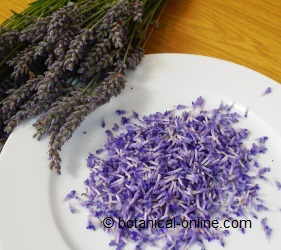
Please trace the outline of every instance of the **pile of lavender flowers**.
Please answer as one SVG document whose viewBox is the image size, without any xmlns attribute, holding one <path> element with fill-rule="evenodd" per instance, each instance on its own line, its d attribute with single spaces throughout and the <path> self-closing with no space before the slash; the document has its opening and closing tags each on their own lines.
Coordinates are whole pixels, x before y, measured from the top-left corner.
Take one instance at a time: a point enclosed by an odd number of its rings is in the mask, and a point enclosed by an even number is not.
<svg viewBox="0 0 281 250">
<path fill-rule="evenodd" d="M 268 210 L 264 201 L 261 197 L 258 180 L 265 179 L 270 168 L 260 166 L 257 159 L 258 155 L 265 153 L 267 149 L 265 145 L 267 137 L 258 138 L 249 148 L 245 144 L 250 132 L 248 129 L 237 128 L 234 124 L 245 118 L 233 111 L 231 106 L 221 104 L 218 108 L 211 110 L 203 109 L 204 99 L 200 96 L 189 109 L 182 105 L 178 105 L 176 109 L 162 113 L 158 112 L 141 118 L 135 111 L 132 115 L 126 115 L 125 111 L 120 110 L 116 111 L 121 117 L 121 124 L 115 124 L 111 130 L 106 130 L 107 138 L 106 144 L 94 154 L 90 154 L 87 161 L 90 175 L 85 182 L 87 193 L 80 197 L 77 191 L 72 191 L 67 196 L 67 200 L 73 199 L 78 200 L 80 205 L 86 208 L 90 217 L 87 229 L 95 229 L 97 225 L 93 225 L 93 218 L 103 219 L 109 216 L 115 220 L 115 226 L 112 230 L 116 236 L 116 240 L 109 243 L 118 250 L 123 249 L 129 240 L 136 242 L 136 249 L 144 249 L 146 244 L 156 244 L 160 238 L 166 242 L 164 249 L 191 249 L 188 247 L 197 244 L 206 250 L 206 242 L 216 240 L 224 246 L 229 230 L 217 230 L 213 228 L 180 228 L 171 235 L 169 229 L 141 228 L 119 228 L 117 225 L 120 218 L 125 221 L 132 220 L 163 220 L 168 219 L 183 220 L 230 220 L 242 217 L 259 219 L 268 237 L 273 232 L 267 224 L 267 218 L 259 218 L 259 212 Z"/>
<path fill-rule="evenodd" d="M 125 86 L 125 75 L 128 70 L 133 70 L 140 62 L 143 56 L 143 44 L 150 26 L 156 19 L 165 0 L 78 0 L 74 1 L 66 0 L 49 1 L 39 0 L 31 6 L 26 15 L 18 15 L 7 22 L 0 34 L 0 107 L 0 151 L 11 132 L 24 120 L 40 115 L 34 126 L 37 130 L 35 137 L 40 139 L 44 136 L 50 136 L 50 168 L 61 174 L 61 163 L 60 152 L 62 147 L 89 113 L 106 103 L 114 96 L 118 95 Z"/>
</svg>

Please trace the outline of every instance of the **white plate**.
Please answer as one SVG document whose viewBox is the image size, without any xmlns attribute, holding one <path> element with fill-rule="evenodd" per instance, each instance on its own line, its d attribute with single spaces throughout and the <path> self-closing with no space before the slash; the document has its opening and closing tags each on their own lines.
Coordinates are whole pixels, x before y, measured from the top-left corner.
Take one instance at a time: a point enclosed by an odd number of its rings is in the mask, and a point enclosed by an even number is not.
<svg viewBox="0 0 281 250">
<path fill-rule="evenodd" d="M 190 104 L 192 100 L 201 95 L 207 100 L 208 107 L 217 105 L 222 101 L 229 103 L 235 103 L 235 108 L 243 114 L 249 107 L 249 118 L 240 124 L 253 131 L 253 138 L 257 136 L 268 135 L 270 139 L 268 145 L 270 150 L 261 160 L 267 165 L 271 166 L 273 170 L 271 175 L 273 179 L 281 179 L 281 164 L 280 147 L 281 117 L 279 113 L 281 105 L 281 88 L 277 83 L 258 73 L 238 65 L 216 59 L 201 56 L 174 54 L 147 55 L 141 65 L 129 77 L 129 82 L 126 89 L 119 97 L 115 98 L 108 104 L 100 108 L 90 116 L 75 133 L 71 141 L 63 149 L 63 176 L 57 176 L 49 171 L 47 154 L 48 148 L 48 139 L 39 142 L 32 138 L 35 129 L 31 126 L 33 121 L 29 121 L 16 129 L 7 142 L 0 157 L 0 250 L 95 250 L 114 249 L 107 246 L 111 237 L 101 230 L 97 232 L 90 232 L 85 229 L 86 215 L 82 212 L 73 216 L 68 210 L 67 204 L 63 202 L 65 194 L 72 189 L 83 191 L 83 181 L 87 176 L 86 159 L 89 152 L 93 152 L 105 142 L 104 132 L 100 125 L 103 118 L 109 124 L 119 119 L 113 114 L 116 109 L 134 110 L 142 114 L 146 114 L 171 108 L 178 104 Z M 280 249 L 281 215 L 275 208 L 281 207 L 280 195 L 272 184 L 264 185 L 263 193 L 274 209 L 270 212 L 269 221 L 274 230 L 273 238 L 268 242 L 258 223 L 253 222 L 253 228 L 245 235 L 235 232 L 227 240 L 225 250 L 250 249 L 275 250 Z M 216 250 L 223 249 L 215 243 L 207 245 L 209 250 Z M 261 95 L 267 87 L 273 87 L 273 93 L 266 96 Z M 86 136 L 82 131 L 87 131 Z M 131 245 L 128 249 L 133 249 Z"/>
</svg>

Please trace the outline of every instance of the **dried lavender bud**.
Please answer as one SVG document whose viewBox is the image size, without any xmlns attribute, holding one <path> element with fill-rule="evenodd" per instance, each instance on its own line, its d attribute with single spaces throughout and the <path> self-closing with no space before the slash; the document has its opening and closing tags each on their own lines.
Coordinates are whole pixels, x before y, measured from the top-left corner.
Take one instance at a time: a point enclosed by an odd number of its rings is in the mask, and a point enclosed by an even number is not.
<svg viewBox="0 0 281 250">
<path fill-rule="evenodd" d="M 50 52 L 47 59 L 46 58 L 45 64 L 48 68 L 49 67 L 53 64 L 54 64 L 55 60 L 56 62 L 56 58 L 54 54 L 55 53 Z"/>
<path fill-rule="evenodd" d="M 64 67 L 66 51 L 74 34 L 74 33 L 70 32 L 65 34 L 67 35 L 62 39 L 57 42 L 56 46 L 57 46 L 53 53 L 50 53 L 48 58 L 46 62 L 48 65 L 48 69 L 45 73 L 44 75 L 44 79 L 39 83 L 38 93 L 37 94 L 39 99 L 43 101 L 47 99 L 49 94 L 49 93 L 58 92 L 64 87 L 63 85 L 65 82 L 65 78 L 67 78 L 67 75 L 64 70 Z"/>
<path fill-rule="evenodd" d="M 49 43 L 53 44 L 57 42 L 59 40 L 65 35 L 65 31 L 69 30 L 69 27 L 73 26 L 75 22 L 75 16 L 76 18 L 75 10 L 73 7 L 67 6 L 63 8 L 62 8 L 55 12 L 51 15 L 51 19 L 48 26 L 47 31 L 47 35 L 45 39 L 44 40 Z"/>
<path fill-rule="evenodd" d="M 20 123 L 21 122 L 33 116 L 35 112 L 35 115 L 41 114 L 35 111 L 38 111 L 38 106 L 36 105 L 32 105 L 32 109 L 26 110 L 22 108 L 16 112 L 16 114 L 12 116 L 9 120 L 5 121 L 6 125 L 4 131 L 8 134 L 9 134 L 13 131 L 15 127 L 17 127 Z M 28 102 L 33 102 L 33 100 L 29 100 Z"/>
<path fill-rule="evenodd" d="M 85 58 L 81 63 L 79 68 L 77 72 L 82 76 L 80 78 L 82 82 L 88 81 L 94 77 L 96 75 L 101 72 L 105 69 L 113 67 L 116 61 L 120 61 L 124 57 L 124 53 L 126 53 L 119 50 L 112 50 L 110 41 L 106 39 L 105 43 L 102 43 L 98 44 L 89 51 L 87 56 Z"/>
<path fill-rule="evenodd" d="M 4 121 L 5 123 L 4 116 L 3 118 L 0 114 L 0 153 L 5 143 L 7 138 L 8 138 L 8 135 L 5 133 L 4 128 L 5 126 Z"/>
<path fill-rule="evenodd" d="M 116 66 L 115 60 L 118 62 L 122 61 L 126 53 L 122 48 L 127 48 L 129 43 L 128 38 L 128 34 L 129 22 L 127 22 L 130 14 L 134 8 L 135 2 L 130 3 L 127 1 L 121 1 L 121 2 L 108 11 L 104 18 L 103 22 L 96 27 L 96 43 L 92 49 L 90 50 L 89 54 L 80 65 L 78 72 L 83 74 L 82 78 L 89 79 L 92 77 L 98 72 L 112 65 Z M 128 58 L 128 64 L 131 64 L 130 67 L 133 68 L 139 63 L 141 56 L 140 50 L 135 52 L 130 54 Z M 125 69 L 128 67 L 119 63 L 119 69 Z"/>
<path fill-rule="evenodd" d="M 88 96 L 84 96 L 84 103 L 80 105 L 75 106 L 73 112 L 65 117 L 65 122 L 61 127 L 58 132 L 51 133 L 50 147 L 49 151 L 50 161 L 50 168 L 55 170 L 59 173 L 61 172 L 61 168 L 60 164 L 61 160 L 59 152 L 66 141 L 70 139 L 75 130 L 80 126 L 81 122 L 85 119 L 88 114 L 92 112 L 98 107 L 108 102 L 113 96 L 117 96 L 125 86 L 125 82 L 124 75 L 119 72 L 113 72 L 108 74 L 108 75 L 104 80 L 95 90 L 94 97 Z"/>
<path fill-rule="evenodd" d="M 131 16 L 133 16 L 133 20 L 137 22 L 141 22 L 143 17 L 144 11 L 144 2 L 139 0 L 136 0 L 131 3 L 132 5 L 132 12 Z"/>
<path fill-rule="evenodd" d="M 108 10 L 104 18 L 103 17 L 103 21 L 101 24 L 98 29 L 100 31 L 107 31 L 108 27 L 111 26 L 112 28 L 112 24 L 117 22 L 120 21 L 124 20 L 125 17 L 129 18 L 131 13 L 130 2 L 127 0 L 122 0 L 118 2 L 118 3 Z"/>
<path fill-rule="evenodd" d="M 110 55 L 113 51 L 112 47 L 119 48 L 125 47 L 128 43 L 128 39 L 127 32 L 129 25 L 128 19 L 130 18 L 130 14 L 132 10 L 132 6 L 130 5 L 129 1 L 125 0 L 126 1 L 121 1 L 108 10 L 101 23 L 91 29 L 86 28 L 79 33 L 71 43 L 69 49 L 66 54 L 66 58 L 64 64 L 64 69 L 68 71 L 74 71 L 77 67 L 79 72 L 88 72 L 88 68 L 93 69 L 93 65 L 98 62 L 101 57 L 102 53 Z M 84 56 L 91 49 L 88 57 L 86 60 L 82 60 Z M 78 67 L 81 61 L 83 61 L 79 69 Z M 89 58 L 94 58 L 90 60 Z"/>
<path fill-rule="evenodd" d="M 17 112 L 10 119 L 5 122 L 6 126 L 4 130 L 7 134 L 9 134 L 22 122 L 28 119 L 32 118 L 45 112 L 50 108 L 54 100 L 59 97 L 59 94 L 55 93 L 56 94 L 49 94 L 49 96 L 48 101 L 44 102 L 41 101 L 43 100 L 38 100 L 37 96 L 35 95 L 30 98 L 27 102 L 20 106 Z"/>
<path fill-rule="evenodd" d="M 36 102 L 35 98 L 28 101 L 28 102 L 20 107 L 20 110 L 17 111 L 15 115 L 14 115 L 7 121 L 6 122 L 6 126 L 4 130 L 5 132 L 9 134 L 22 122 L 28 119 L 36 116 L 41 114 L 43 112 L 48 108 L 48 104 L 47 103 L 42 106 L 37 102 Z"/>
<path fill-rule="evenodd" d="M 78 14 L 75 8 L 68 6 L 63 8 L 62 8 L 55 12 L 50 16 L 50 21 L 47 27 L 47 31 L 46 35 L 36 48 L 34 55 L 35 59 L 36 58 L 47 55 L 45 63 L 48 67 L 44 74 L 44 78 L 39 82 L 37 92 L 37 98 L 41 103 L 45 103 L 48 99 L 50 95 L 56 95 L 60 93 L 63 89 L 65 80 L 62 78 L 67 78 L 68 76 L 64 74 L 63 66 L 66 52 L 72 39 L 78 31 L 79 26 L 75 22 L 75 18 Z"/>
<path fill-rule="evenodd" d="M 23 77 L 27 77 L 28 79 L 33 78 L 34 78 L 34 74 L 31 69 L 31 64 L 35 61 L 33 57 L 34 55 L 34 51 L 35 51 L 33 46 L 30 46 L 22 51 L 15 57 L 6 63 L 11 67 L 13 67 L 13 71 L 11 75 L 11 77 L 15 79 L 16 80 L 18 80 Z"/>
<path fill-rule="evenodd" d="M 122 71 L 127 69 L 131 69 L 131 70 L 135 69 L 140 62 L 144 55 L 144 51 L 140 48 L 136 49 L 131 49 L 126 57 L 125 64 L 122 64 L 122 62 L 125 57 L 126 51 L 122 49 L 115 49 L 112 51 L 106 51 L 106 46 L 101 46 L 101 48 L 98 46 L 92 49 L 84 60 L 80 65 L 78 72 L 81 76 L 81 81 L 88 81 L 94 77 L 98 73 L 105 69 L 113 66 L 118 67 Z M 108 48 L 110 46 L 108 42 Z"/>
<path fill-rule="evenodd" d="M 40 140 L 44 135 L 53 133 L 57 133 L 60 128 L 64 123 L 65 122 L 65 118 L 74 110 L 75 106 L 80 105 L 83 103 L 83 92 L 78 90 L 75 90 L 71 92 L 70 91 L 69 95 L 64 97 L 58 98 L 58 100 L 52 104 L 47 113 L 46 113 L 36 121 L 33 125 L 36 129 L 37 131 L 35 135 L 33 136 Z"/>
<path fill-rule="evenodd" d="M 50 55 L 53 57 L 54 57 L 58 60 L 63 60 L 67 49 L 68 49 L 69 44 L 72 39 L 73 35 L 73 33 L 71 32 L 66 32 L 65 37 L 57 42 L 57 43 L 53 52 L 54 53 Z"/>
<path fill-rule="evenodd" d="M 68 48 L 69 44 L 73 39 L 75 35 L 79 29 L 79 25 L 76 18 L 78 14 L 77 9 L 69 6 L 60 9 L 53 13 L 49 18 L 49 22 L 46 28 L 45 26 L 46 31 L 42 41 L 38 45 L 37 51 L 34 56 L 36 57 L 51 53 L 50 54 L 51 57 L 56 56 L 56 59 L 62 60 L 64 58 L 65 52 Z M 50 65 L 55 61 L 50 59 L 47 61 L 47 65 Z"/>
<path fill-rule="evenodd" d="M 135 13 L 136 2 L 130 2 L 127 0 L 123 0 L 125 1 L 121 1 L 109 10 L 106 14 L 104 18 L 102 23 L 96 27 L 96 36 L 98 40 L 103 40 L 105 36 L 111 40 L 114 47 L 117 48 L 121 48 L 125 47 L 128 43 L 128 31 L 130 23 L 128 21 Z"/>
<path fill-rule="evenodd" d="M 123 21 L 123 22 L 119 20 L 119 21 L 112 24 L 110 29 L 109 30 L 111 31 L 109 35 L 109 40 L 110 38 L 113 44 L 116 49 L 121 48 L 122 48 L 125 46 L 124 42 L 126 42 L 128 40 L 127 35 L 128 32 L 127 31 L 128 26 L 125 26 L 125 21 Z"/>
<path fill-rule="evenodd" d="M 3 45 L 7 45 L 11 47 L 15 45 L 18 41 L 19 33 L 20 32 L 16 31 L 12 30 L 14 31 L 7 31 L 0 35 L 0 44 Z"/>
<path fill-rule="evenodd" d="M 4 98 L 8 96 L 9 89 L 10 90 L 18 87 L 16 82 L 13 80 L 9 78 L 7 78 L 0 82 L 0 101 L 4 99 Z"/>
<path fill-rule="evenodd" d="M 29 32 L 37 28 L 41 28 L 45 31 L 42 35 L 43 40 L 35 48 L 31 47 L 22 52 L 21 54 L 10 62 L 10 65 L 15 67 L 14 75 L 17 79 L 23 75 L 27 74 L 31 71 L 29 67 L 32 62 L 33 62 L 33 58 L 37 59 L 39 57 L 47 57 L 47 61 L 46 64 L 52 69 L 48 69 L 53 72 L 53 64 L 57 62 L 54 60 L 64 60 L 65 53 L 68 48 L 70 42 L 78 31 L 78 27 L 75 23 L 75 18 L 77 15 L 75 8 L 66 7 L 58 10 L 45 20 L 34 25 Z"/>
<path fill-rule="evenodd" d="M 70 44 L 69 49 L 66 54 L 66 56 L 64 64 L 64 70 L 71 71 L 73 71 L 83 57 L 86 52 L 88 49 L 88 44 L 94 41 L 95 39 L 93 30 L 92 30 L 85 28 L 78 34 Z"/>
<path fill-rule="evenodd" d="M 15 31 L 9 31 L 0 35 L 0 58 L 1 60 L 9 53 L 11 48 L 15 47 L 19 42 L 19 32 Z"/>
<path fill-rule="evenodd" d="M 47 16 L 49 17 L 42 18 L 38 18 L 38 19 L 35 23 L 30 25 L 26 28 L 21 31 L 19 36 L 19 40 L 23 42 L 27 42 L 29 43 L 36 44 L 41 41 L 42 41 L 45 36 L 46 36 L 48 29 L 49 22 L 51 21 L 51 16 Z"/>
<path fill-rule="evenodd" d="M 46 134 L 51 134 L 50 145 L 60 142 L 62 146 L 50 148 L 50 156 L 53 155 L 53 168 L 60 170 L 60 158 L 58 152 L 67 139 L 69 133 L 69 139 L 74 131 L 88 114 L 98 106 L 110 100 L 111 96 L 119 94 L 122 81 L 117 79 L 124 78 L 122 72 L 128 68 L 133 68 L 140 59 L 129 50 L 126 58 L 129 42 L 128 35 L 128 29 L 133 16 L 133 21 L 140 21 L 142 5 L 141 1 L 130 1 L 126 0 L 118 2 L 110 9 L 100 23 L 93 28 L 81 30 L 79 10 L 70 6 L 62 8 L 46 18 L 41 18 L 18 34 L 17 42 L 27 42 L 33 44 L 9 63 L 14 69 L 13 77 L 21 82 L 41 73 L 45 76 L 34 79 L 36 86 L 29 91 L 23 88 L 11 92 L 11 96 L 4 102 L 0 110 L 6 114 L 2 117 L 4 122 L 2 127 L 3 133 L 7 136 L 20 122 L 43 112 L 47 112 L 46 116 L 39 120 L 43 123 L 36 123 L 39 133 L 38 138 Z M 63 95 L 65 88 L 71 84 L 67 81 L 70 77 L 78 79 L 76 69 L 88 80 L 95 76 L 98 85 L 106 74 L 114 68 L 118 70 L 114 73 L 109 73 L 109 75 L 95 91 L 95 98 L 85 97 L 77 100 L 74 96 L 67 100 L 59 97 Z M 65 108 L 60 120 L 54 115 L 58 110 L 62 111 L 63 106 Z M 33 70 L 34 63 L 40 65 L 41 71 Z M 70 127 L 68 133 L 63 134 L 66 123 Z M 0 39 L 0 57 L 1 55 L 1 37 Z M 106 83 L 110 86 L 107 90 Z M 52 148 L 56 150 L 51 152 Z M 23 86 L 27 86 L 28 82 Z"/>
<path fill-rule="evenodd" d="M 44 102 L 48 100 L 50 94 L 52 94 L 59 93 L 64 87 L 65 80 L 62 79 L 64 74 L 63 70 L 62 69 L 63 65 L 63 61 L 56 61 L 47 69 L 49 70 L 45 72 L 44 76 L 38 84 L 37 93 L 37 98 L 42 102 Z"/>
<path fill-rule="evenodd" d="M 126 60 L 126 67 L 129 69 L 133 70 L 138 66 L 142 59 L 144 55 L 144 50 L 140 48 L 136 48 L 138 49 L 132 49 L 128 55 L 127 59 Z"/>
<path fill-rule="evenodd" d="M 9 136 L 3 135 L 2 136 L 0 132 L 0 152 L 1 152 L 8 137 Z"/>
<path fill-rule="evenodd" d="M 24 85 L 13 91 L 8 97 L 4 99 L 2 105 L 0 109 L 0 116 L 5 118 L 3 120 L 7 120 L 14 115 L 18 108 L 35 93 L 37 86 L 41 79 L 40 75 L 38 78 L 27 81 Z"/>
</svg>

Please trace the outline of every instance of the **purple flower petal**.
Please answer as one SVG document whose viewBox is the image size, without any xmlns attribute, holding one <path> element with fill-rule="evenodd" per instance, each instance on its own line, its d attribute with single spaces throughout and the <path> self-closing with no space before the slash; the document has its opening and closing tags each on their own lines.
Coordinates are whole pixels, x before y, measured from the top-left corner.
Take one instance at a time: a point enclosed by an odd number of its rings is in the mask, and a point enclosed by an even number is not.
<svg viewBox="0 0 281 250">
<path fill-rule="evenodd" d="M 106 126 L 105 120 L 102 120 L 101 125 L 102 128 L 105 128 Z"/>
<path fill-rule="evenodd" d="M 71 191 L 66 195 L 64 200 L 67 201 L 71 200 L 75 198 L 76 198 L 77 194 L 78 193 L 74 190 Z"/>
<path fill-rule="evenodd" d="M 280 181 L 276 181 L 275 183 L 277 188 L 279 189 L 277 190 L 281 190 L 281 182 Z"/>
<path fill-rule="evenodd" d="M 96 152 L 96 154 L 100 154 L 105 151 L 104 150 L 104 149 L 97 149 Z"/>
<path fill-rule="evenodd" d="M 201 95 L 200 97 L 199 97 L 193 102 L 192 103 L 193 107 L 202 107 L 204 105 L 205 101 Z"/>
<path fill-rule="evenodd" d="M 124 110 L 116 110 L 115 113 L 119 116 L 125 115 L 126 113 L 126 111 Z"/>
<path fill-rule="evenodd" d="M 269 87 L 268 88 L 267 87 L 263 93 L 263 96 L 267 95 L 272 93 L 272 89 L 273 88 Z"/>
<path fill-rule="evenodd" d="M 273 231 L 269 226 L 267 220 L 267 218 L 263 218 L 261 221 L 261 224 L 264 231 L 267 237 L 270 238 L 272 234 L 272 230 Z"/>
<path fill-rule="evenodd" d="M 178 110 L 182 110 L 187 108 L 187 106 L 179 104 L 179 105 L 176 106 L 177 111 Z"/>
</svg>

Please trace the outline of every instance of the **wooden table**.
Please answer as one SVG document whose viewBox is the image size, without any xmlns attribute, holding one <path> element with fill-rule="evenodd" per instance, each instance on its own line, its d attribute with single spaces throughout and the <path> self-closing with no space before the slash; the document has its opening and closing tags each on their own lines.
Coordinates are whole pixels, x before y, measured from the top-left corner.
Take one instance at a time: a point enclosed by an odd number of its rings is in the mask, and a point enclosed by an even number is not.
<svg viewBox="0 0 281 250">
<path fill-rule="evenodd" d="M 224 59 L 247 66 L 268 76 L 280 82 L 281 82 L 281 0 L 216 0 L 170 0 L 162 16 L 160 23 L 159 28 L 154 31 L 146 47 L 146 52 L 151 53 L 172 52 L 197 54 L 215 57 Z M 24 9 L 31 0 L 1 0 L 0 5 L 0 22 L 10 15 L 9 9 L 17 11 Z"/>
</svg>

